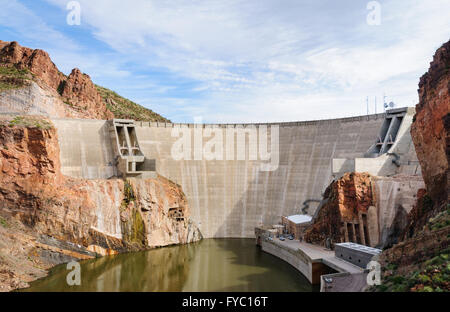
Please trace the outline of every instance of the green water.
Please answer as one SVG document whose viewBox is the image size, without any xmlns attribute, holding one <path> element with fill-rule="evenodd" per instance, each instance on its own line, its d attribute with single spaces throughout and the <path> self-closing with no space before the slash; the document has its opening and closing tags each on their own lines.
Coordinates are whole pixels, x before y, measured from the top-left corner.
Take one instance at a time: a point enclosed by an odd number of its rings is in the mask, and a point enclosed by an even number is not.
<svg viewBox="0 0 450 312">
<path fill-rule="evenodd" d="M 66 281 L 66 277 L 69 272 L 65 265 L 56 266 L 46 278 L 33 282 L 29 288 L 22 291 L 173 291 L 288 291 L 303 292 L 318 291 L 307 280 L 304 276 L 288 264 L 281 260 L 260 250 L 255 244 L 254 239 L 206 239 L 198 243 L 178 246 L 160 248 L 144 252 L 132 253 L 81 261 L 81 286 L 69 286 Z"/>
</svg>

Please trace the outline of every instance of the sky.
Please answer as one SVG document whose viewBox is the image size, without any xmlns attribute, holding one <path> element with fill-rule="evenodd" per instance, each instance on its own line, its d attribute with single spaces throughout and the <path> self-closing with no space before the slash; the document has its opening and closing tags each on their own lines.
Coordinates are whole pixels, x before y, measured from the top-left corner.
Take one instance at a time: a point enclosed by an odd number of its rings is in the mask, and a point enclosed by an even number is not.
<svg viewBox="0 0 450 312">
<path fill-rule="evenodd" d="M 450 0 L 381 0 L 377 1 L 351 0 L 204 0 L 128 0 L 79 0 L 79 25 L 72 23 L 75 11 L 65 0 L 0 0 L 0 40 L 17 41 L 24 46 L 46 50 L 60 70 L 67 74 L 75 67 L 90 75 L 94 82 L 110 89 L 176 122 L 191 122 L 195 119 L 210 123 L 269 122 L 314 120 L 362 115 L 367 113 L 366 100 L 369 96 L 369 113 L 377 112 L 383 112 L 383 101 L 395 103 L 397 107 L 412 106 L 418 103 L 417 89 L 420 76 L 427 71 L 436 49 L 450 39 Z"/>
</svg>

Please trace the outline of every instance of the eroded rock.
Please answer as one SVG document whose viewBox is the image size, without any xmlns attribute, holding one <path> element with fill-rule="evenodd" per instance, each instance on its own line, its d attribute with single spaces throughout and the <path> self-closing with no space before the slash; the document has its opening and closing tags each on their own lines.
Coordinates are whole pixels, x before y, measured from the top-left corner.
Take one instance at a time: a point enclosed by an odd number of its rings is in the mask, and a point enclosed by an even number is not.
<svg viewBox="0 0 450 312">
<path fill-rule="evenodd" d="M 201 239 L 201 233 L 189 218 L 189 206 L 180 186 L 160 176 L 153 179 L 128 179 L 90 180 L 70 178 L 60 173 L 59 147 L 56 130 L 49 121 L 38 117 L 28 117 L 19 121 L 12 119 L 3 121 L 0 126 L 0 216 L 8 223 L 20 223 L 20 229 L 9 229 L 10 234 L 25 232 L 33 239 L 25 240 L 31 247 L 17 250 L 23 255 L 22 261 L 28 261 L 25 254 L 34 248 L 39 251 L 35 257 L 44 269 L 65 259 L 91 257 L 95 255 L 108 255 L 130 251 L 143 250 L 159 246 L 188 243 Z M 25 241 L 15 240 L 11 245 L 0 247 L 0 265 L 4 251 L 20 247 Z M 11 258 L 7 265 L 0 266 L 4 270 L 11 269 L 5 276 L 15 273 Z M 26 285 L 19 283 L 3 289 L 8 290 Z M 174 215 L 170 210 L 177 207 L 178 214 Z M 35 126 L 36 120 L 41 120 L 42 126 Z M 33 279 L 17 278 L 25 283 Z M 45 258 L 60 259 L 51 263 Z M 63 256 L 49 256 L 62 253 Z M 51 237 L 43 241 L 41 237 Z"/>
</svg>

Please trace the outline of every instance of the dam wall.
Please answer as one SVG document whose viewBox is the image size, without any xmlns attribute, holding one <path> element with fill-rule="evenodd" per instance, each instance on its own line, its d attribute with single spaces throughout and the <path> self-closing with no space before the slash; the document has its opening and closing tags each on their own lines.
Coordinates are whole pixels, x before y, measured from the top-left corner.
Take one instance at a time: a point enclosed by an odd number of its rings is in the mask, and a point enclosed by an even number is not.
<svg viewBox="0 0 450 312">
<path fill-rule="evenodd" d="M 156 169 L 159 174 L 168 178 L 181 185 L 187 197 L 192 217 L 199 227 L 204 237 L 254 237 L 254 227 L 260 224 L 274 224 L 279 222 L 281 216 L 305 212 L 313 214 L 318 203 L 314 202 L 304 205 L 306 200 L 321 200 L 323 192 L 333 178 L 332 173 L 332 162 L 333 158 L 348 159 L 362 157 L 376 140 L 385 114 L 372 115 L 340 119 L 270 124 L 240 125 L 185 125 L 165 123 L 136 122 L 136 132 L 140 147 L 146 158 L 156 159 Z M 173 159 L 173 146 L 182 137 L 174 134 L 174 128 L 185 128 L 193 130 L 215 128 L 225 139 L 227 128 L 253 127 L 258 129 L 264 126 L 268 127 L 269 136 L 275 133 L 271 126 L 277 126 L 279 134 L 279 162 L 273 171 L 261 171 L 261 166 L 269 161 L 247 157 L 252 144 L 249 137 L 245 138 L 246 160 L 229 160 L 224 156 L 222 160 L 195 159 L 196 150 L 204 148 L 208 142 L 206 137 L 199 148 L 191 138 L 193 153 L 191 159 Z M 54 123 L 57 128 L 61 151 L 62 174 L 90 179 L 106 179 L 116 176 L 115 160 L 107 121 L 96 120 L 54 119 Z M 236 151 L 242 142 L 235 140 L 233 144 Z"/>
<path fill-rule="evenodd" d="M 64 175 L 80 178 L 91 179 L 107 179 L 117 175 L 117 169 L 114 165 L 115 156 L 110 137 L 108 122 L 103 120 L 83 119 L 51 119 L 57 129 L 60 148 L 61 170 Z"/>
</svg>

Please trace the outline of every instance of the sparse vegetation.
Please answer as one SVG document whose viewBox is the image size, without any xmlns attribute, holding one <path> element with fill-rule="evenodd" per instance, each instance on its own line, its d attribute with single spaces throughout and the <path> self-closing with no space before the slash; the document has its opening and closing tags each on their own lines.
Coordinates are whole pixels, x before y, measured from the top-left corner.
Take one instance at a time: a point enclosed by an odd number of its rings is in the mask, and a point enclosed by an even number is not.
<svg viewBox="0 0 450 312">
<path fill-rule="evenodd" d="M 4 220 L 4 218 L 0 216 L 0 225 L 6 228 L 8 227 L 8 223 L 7 222 L 5 218 Z"/>
<path fill-rule="evenodd" d="M 127 211 L 129 214 L 129 218 L 121 221 L 122 232 L 124 241 L 132 245 L 143 246 L 145 245 L 145 225 L 140 212 L 138 208 L 134 205 L 130 205 L 130 203 L 135 202 L 136 198 L 131 184 L 128 180 L 124 180 L 124 197 L 121 206 L 121 211 Z"/>
<path fill-rule="evenodd" d="M 33 75 L 26 69 L 17 69 L 15 66 L 3 64 L 0 64 L 0 92 L 13 89 L 19 88 L 25 85 L 26 81 L 33 79 Z"/>
<path fill-rule="evenodd" d="M 135 201 L 135 197 L 134 192 L 132 186 L 128 180 L 125 180 L 124 185 L 124 201 L 127 206 L 130 202 Z"/>
<path fill-rule="evenodd" d="M 127 119 L 131 119 L 139 121 L 150 121 L 165 122 L 169 122 L 171 121 L 154 112 L 117 94 L 117 93 L 106 88 L 96 85 L 96 87 L 108 109 L 113 113 L 116 118 Z"/>
<path fill-rule="evenodd" d="M 29 115 L 31 116 L 3 116 L 0 120 L 0 126 L 19 127 L 32 128 L 45 129 L 45 130 L 53 128 L 53 127 L 52 123 L 48 120 L 42 117 L 37 116 L 33 116 Z"/>
<path fill-rule="evenodd" d="M 422 212 L 423 214 L 433 209 L 433 201 L 429 195 L 427 194 L 423 196 L 422 203 Z"/>
<path fill-rule="evenodd" d="M 28 79 L 32 79 L 33 77 L 31 73 L 26 69 L 17 69 L 15 66 L 9 65 L 0 64 L 0 75 L 5 76 L 19 78 Z"/>
<path fill-rule="evenodd" d="M 419 292 L 446 292 L 450 291 L 450 264 L 449 260 L 450 252 L 450 248 L 447 248 L 446 250 L 439 252 L 432 258 L 424 262 L 416 269 L 405 275 L 400 275 L 397 271 L 397 266 L 394 264 L 389 264 L 385 266 L 382 282 L 382 284 L 372 288 L 372 290 L 380 292 L 386 292 L 390 291 L 395 292 L 404 292 L 408 291 Z"/>
<path fill-rule="evenodd" d="M 441 229 L 445 227 L 450 226 L 450 208 L 445 209 L 447 210 L 441 212 L 437 215 L 434 217 L 429 219 L 427 224 L 426 227 L 432 231 L 440 230 Z"/>
</svg>

